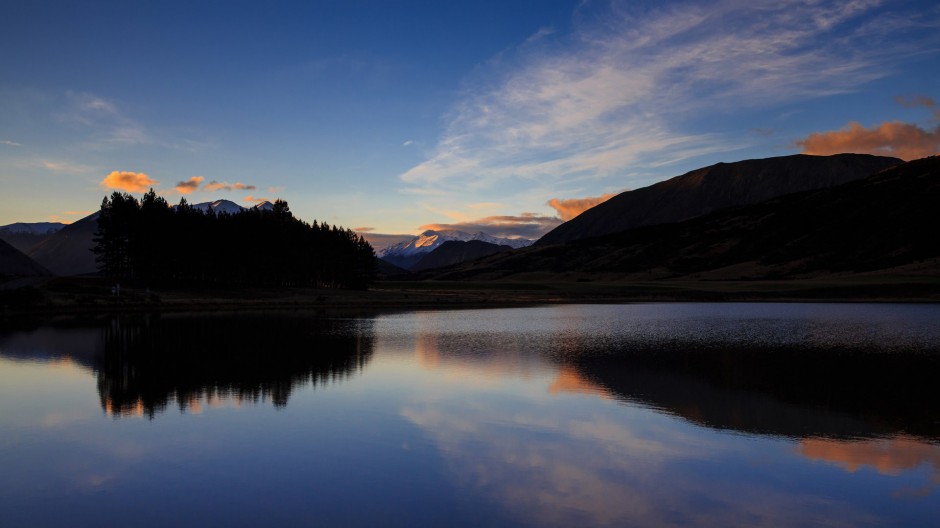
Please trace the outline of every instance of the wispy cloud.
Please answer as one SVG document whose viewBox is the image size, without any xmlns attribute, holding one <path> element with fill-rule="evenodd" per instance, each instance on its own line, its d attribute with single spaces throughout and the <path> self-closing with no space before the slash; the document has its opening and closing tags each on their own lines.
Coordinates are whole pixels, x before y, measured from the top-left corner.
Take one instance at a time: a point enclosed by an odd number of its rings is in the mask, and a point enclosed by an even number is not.
<svg viewBox="0 0 940 528">
<path fill-rule="evenodd" d="M 91 167 L 84 165 L 67 162 L 46 160 L 39 160 L 39 164 L 49 170 L 57 172 L 70 173 L 87 173 L 95 170 Z"/>
<path fill-rule="evenodd" d="M 473 220 L 446 224 L 438 223 L 422 225 L 420 230 L 457 230 L 471 233 L 484 232 L 493 236 L 509 238 L 519 237 L 533 239 L 538 238 L 562 223 L 559 218 L 541 215 L 534 213 L 522 213 L 521 215 L 515 216 L 506 215 L 485 217 Z"/>
<path fill-rule="evenodd" d="M 20 143 L 9 140 L 0 140 L 0 144 L 14 147 L 18 147 L 22 146 Z"/>
<path fill-rule="evenodd" d="M 194 176 L 186 180 L 178 182 L 175 187 L 175 190 L 181 194 L 185 195 L 190 194 L 198 189 L 200 185 L 204 180 L 204 176 Z"/>
<path fill-rule="evenodd" d="M 51 222 L 58 222 L 66 224 L 72 223 L 76 217 L 84 217 L 90 215 L 94 211 L 66 211 L 60 214 L 54 214 L 49 216 L 48 219 Z"/>
<path fill-rule="evenodd" d="M 262 203 L 271 200 L 268 198 L 260 197 L 256 197 L 249 195 L 244 198 L 245 203 L 246 202 L 253 203 Z"/>
<path fill-rule="evenodd" d="M 254 185 L 250 185 L 239 182 L 234 183 L 222 182 L 212 180 L 202 188 L 203 190 L 211 192 L 220 191 L 245 190 L 255 190 L 258 188 Z"/>
<path fill-rule="evenodd" d="M 689 132 L 689 120 L 761 106 L 849 92 L 868 81 L 890 74 L 891 59 L 917 49 L 918 42 L 880 34 L 860 16 L 883 2 L 859 0 L 821 3 L 795 0 L 765 3 L 726 0 L 717 4 L 678 3 L 645 11 L 631 4 L 614 4 L 600 22 L 582 23 L 570 40 L 562 40 L 541 31 L 509 57 L 501 56 L 468 87 L 448 118 L 445 131 L 427 160 L 400 175 L 411 192 L 426 193 L 439 189 L 469 191 L 491 188 L 508 180 L 529 180 L 541 183 L 599 178 L 741 147 L 738 141 L 711 133 Z"/>
<path fill-rule="evenodd" d="M 156 142 L 142 125 L 122 112 L 116 102 L 107 99 L 91 93 L 83 93 L 67 92 L 68 109 L 61 117 L 64 121 L 78 126 L 89 135 L 83 144 L 85 147 L 106 149 L 132 145 L 150 144 Z"/>
<path fill-rule="evenodd" d="M 145 191 L 152 187 L 156 187 L 160 183 L 150 178 L 147 174 L 127 171 L 113 171 L 99 183 L 104 187 L 110 189 L 121 190 L 132 193 Z"/>
<path fill-rule="evenodd" d="M 376 229 L 374 227 L 362 226 L 353 228 L 353 231 L 355 231 L 359 233 L 365 233 L 372 232 Z"/>
<path fill-rule="evenodd" d="M 616 193 L 609 193 L 595 197 L 591 197 L 568 199 L 563 199 L 553 198 L 546 204 L 556 210 L 562 220 L 567 221 L 579 215 L 586 210 L 606 201 L 616 195 Z"/>
</svg>

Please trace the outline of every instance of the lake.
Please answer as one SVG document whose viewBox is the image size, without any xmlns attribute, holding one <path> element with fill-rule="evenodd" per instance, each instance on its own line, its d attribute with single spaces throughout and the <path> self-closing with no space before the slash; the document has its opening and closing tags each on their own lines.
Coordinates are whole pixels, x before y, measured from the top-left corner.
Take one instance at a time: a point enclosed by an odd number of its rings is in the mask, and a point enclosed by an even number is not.
<svg viewBox="0 0 940 528">
<path fill-rule="evenodd" d="M 0 518 L 2 526 L 757 526 L 938 526 L 940 511 L 940 305 L 876 304 L 697 304 L 669 303 L 410 312 L 344 316 L 303 312 L 240 314 L 161 314 L 0 322 Z"/>
</svg>

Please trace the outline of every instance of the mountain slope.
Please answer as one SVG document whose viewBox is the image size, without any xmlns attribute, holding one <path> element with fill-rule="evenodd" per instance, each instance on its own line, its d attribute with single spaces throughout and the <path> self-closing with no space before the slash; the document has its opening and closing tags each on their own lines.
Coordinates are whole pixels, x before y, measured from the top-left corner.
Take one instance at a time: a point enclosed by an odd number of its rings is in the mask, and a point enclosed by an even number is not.
<svg viewBox="0 0 940 528">
<path fill-rule="evenodd" d="M 752 204 L 796 192 L 829 187 L 866 177 L 885 169 L 903 163 L 900 159 L 858 154 L 842 154 L 831 156 L 796 155 L 718 164 L 702 168 L 647 187 L 622 193 L 557 227 L 537 241 L 536 245 L 548 245 L 610 234 L 639 227 L 682 221 L 729 207 Z"/>
<path fill-rule="evenodd" d="M 54 222 L 19 223 L 0 226 L 0 239 L 8 243 L 20 251 L 26 253 L 34 246 L 38 244 L 64 227 L 65 224 Z"/>
<path fill-rule="evenodd" d="M 917 272 L 940 275 L 940 190 L 940 156 L 906 163 L 872 176 L 835 187 L 788 195 L 759 204 L 726 210 L 679 223 L 640 228 L 607 236 L 548 246 L 542 245 L 490 257 L 436 277 L 442 279 L 523 277 L 537 271 L 545 275 L 584 274 L 613 278 L 652 279 L 660 278 L 737 279 L 816 277 L 834 274 L 922 268 Z"/>
<path fill-rule="evenodd" d="M 446 241 L 425 256 L 410 269 L 418 271 L 454 265 L 513 249 L 509 246 L 495 244 L 478 240 L 468 241 Z"/>
<path fill-rule="evenodd" d="M 94 234 L 97 229 L 97 223 L 98 213 L 96 212 L 72 224 L 66 226 L 30 250 L 28 256 L 56 275 L 78 275 L 97 272 L 95 256 L 92 252 Z"/>
<path fill-rule="evenodd" d="M 45 276 L 51 274 L 47 270 L 11 245 L 1 240 L 0 241 L 0 278 Z"/>
</svg>

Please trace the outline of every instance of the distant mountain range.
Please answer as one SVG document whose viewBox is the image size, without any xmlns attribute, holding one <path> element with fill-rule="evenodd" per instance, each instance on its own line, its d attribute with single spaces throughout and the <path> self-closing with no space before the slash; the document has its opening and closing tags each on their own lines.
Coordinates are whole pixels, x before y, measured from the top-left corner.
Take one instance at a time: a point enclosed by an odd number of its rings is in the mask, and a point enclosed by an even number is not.
<svg viewBox="0 0 940 528">
<path fill-rule="evenodd" d="M 268 201 L 261 202 L 249 208 L 244 207 L 239 205 L 234 202 L 223 199 L 210 202 L 204 202 L 191 205 L 191 208 L 205 212 L 210 209 L 216 214 L 236 214 L 250 209 L 254 209 L 264 211 L 273 211 L 274 205 Z"/>
<path fill-rule="evenodd" d="M 394 265 L 404 269 L 411 269 L 426 256 L 446 242 L 451 241 L 467 242 L 472 241 L 480 241 L 499 246 L 508 246 L 515 249 L 531 245 L 533 241 L 529 239 L 517 238 L 512 239 L 496 237 L 480 232 L 473 234 L 455 230 L 444 230 L 440 231 L 428 230 L 409 240 L 390 246 L 379 252 L 380 258 Z"/>
<path fill-rule="evenodd" d="M 650 186 L 622 193 L 562 224 L 538 240 L 535 244 L 543 246 L 610 234 L 640 227 L 677 222 L 697 217 L 725 208 L 753 204 L 787 194 L 838 185 L 869 176 L 877 172 L 902 163 L 901 159 L 859 154 L 841 154 L 832 156 L 795 155 L 717 164 L 692 171 Z"/>
<path fill-rule="evenodd" d="M 827 157 L 799 155 L 712 165 L 644 188 L 620 194 L 558 227 L 534 244 L 528 239 L 510 239 L 453 230 L 431 230 L 380 251 L 382 273 L 389 277 L 410 269 L 417 277 L 447 280 L 638 280 L 674 278 L 693 280 L 738 280 L 804 278 L 875 272 L 936 275 L 940 270 L 940 166 L 938 156 L 906 163 L 895 158 L 845 154 Z M 13 224 L 0 228 L 0 240 L 16 239 L 38 266 L 61 276 L 96 272 L 92 242 L 97 227 L 97 212 L 72 224 Z M 233 214 L 247 209 L 225 199 L 193 205 L 197 209 Z M 23 262 L 9 247 L 5 262 Z M 274 207 L 267 202 L 254 207 L 265 211 Z"/>
<path fill-rule="evenodd" d="M 607 280 L 680 278 L 694 280 L 720 280 L 810 278 L 842 274 L 870 273 L 937 274 L 940 269 L 940 191 L 940 157 L 936 156 L 895 166 L 871 176 L 832 187 L 791 194 L 751 205 L 727 208 L 682 222 L 641 227 L 599 237 L 585 238 L 561 244 L 540 243 L 529 248 L 503 253 L 442 271 L 431 277 L 444 280 L 477 280 L 513 277 L 515 281 L 536 276 L 541 280 L 603 279 Z"/>
</svg>

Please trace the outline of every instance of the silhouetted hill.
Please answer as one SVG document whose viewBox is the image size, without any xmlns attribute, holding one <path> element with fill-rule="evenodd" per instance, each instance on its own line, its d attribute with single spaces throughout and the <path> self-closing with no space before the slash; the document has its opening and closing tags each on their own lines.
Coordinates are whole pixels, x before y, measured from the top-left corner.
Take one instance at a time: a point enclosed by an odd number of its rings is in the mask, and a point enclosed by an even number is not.
<svg viewBox="0 0 940 528">
<path fill-rule="evenodd" d="M 728 207 L 753 204 L 791 193 L 834 186 L 869 176 L 882 170 L 902 163 L 901 159 L 858 154 L 842 154 L 831 156 L 796 155 L 718 164 L 696 170 L 647 187 L 622 193 L 566 222 L 545 235 L 535 245 L 548 245 L 610 234 L 634 228 L 676 222 L 697 217 Z"/>
<path fill-rule="evenodd" d="M 386 276 L 403 275 L 409 273 L 408 270 L 399 267 L 381 258 L 376 258 L 377 271 L 379 275 Z"/>
<path fill-rule="evenodd" d="M 901 165 L 864 179 L 834 187 L 789 195 L 751 206 L 729 209 L 679 223 L 646 227 L 602 237 L 549 246 L 543 245 L 496 255 L 440 275 L 439 279 L 500 278 L 512 275 L 542 273 L 544 277 L 582 273 L 609 278 L 644 278 L 743 279 L 812 277 L 832 274 L 892 270 L 940 273 L 940 165 L 940 157 L 935 156 Z"/>
<path fill-rule="evenodd" d="M 32 277 L 49 275 L 49 272 L 20 251 L 4 241 L 0 240 L 0 278 L 25 277 Z"/>
<path fill-rule="evenodd" d="M 94 213 L 72 224 L 66 226 L 33 248 L 29 252 L 30 257 L 56 275 L 77 275 L 93 273 L 97 272 L 95 256 L 92 251 L 94 234 L 97 229 L 97 223 L 98 213 Z"/>
<path fill-rule="evenodd" d="M 478 240 L 469 241 L 448 241 L 429 253 L 410 269 L 418 271 L 454 265 L 513 249 L 509 246 L 490 243 Z"/>
</svg>

